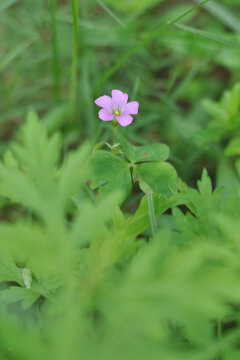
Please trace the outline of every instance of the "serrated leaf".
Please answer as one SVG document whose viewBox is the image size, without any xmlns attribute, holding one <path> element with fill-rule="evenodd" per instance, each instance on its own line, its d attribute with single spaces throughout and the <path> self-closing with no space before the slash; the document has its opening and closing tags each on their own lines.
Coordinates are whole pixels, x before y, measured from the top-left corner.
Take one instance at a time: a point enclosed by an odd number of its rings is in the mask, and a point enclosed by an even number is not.
<svg viewBox="0 0 240 360">
<path fill-rule="evenodd" d="M 56 166 L 58 162 L 60 157 L 61 139 L 58 133 L 54 134 L 51 138 L 48 138 L 46 130 L 43 125 L 39 122 L 38 116 L 34 111 L 30 111 L 27 116 L 26 122 L 22 128 L 21 135 L 22 145 L 15 143 L 11 144 L 16 157 L 27 169 L 36 183 L 39 177 L 41 182 L 43 174 L 45 178 L 52 175 L 52 169 Z"/>
<path fill-rule="evenodd" d="M 48 203 L 48 206 L 58 208 L 55 204 L 57 199 L 55 195 L 56 193 L 56 188 L 54 182 L 53 172 L 58 163 L 60 156 L 61 139 L 59 134 L 55 134 L 50 138 L 48 138 L 46 130 L 39 120 L 37 114 L 33 111 L 29 111 L 26 122 L 23 126 L 21 132 L 21 143 L 13 143 L 12 147 L 14 155 L 19 162 L 21 170 L 15 170 L 15 176 L 12 169 L 12 174 L 10 171 L 2 169 L 5 177 L 11 177 L 12 182 L 11 187 L 5 180 L 5 187 L 9 189 L 11 193 L 15 192 L 15 198 L 24 198 L 21 202 L 25 205 L 26 201 L 33 203 L 31 207 L 39 207 L 41 202 Z M 19 181 L 22 186 L 21 192 L 16 185 Z M 36 200 L 30 200 L 29 192 Z M 14 184 L 14 176 L 15 178 L 15 187 Z M 41 199 L 40 201 L 36 198 Z M 29 191 L 27 189 L 29 186 Z"/>
<path fill-rule="evenodd" d="M 95 238 L 104 238 L 109 231 L 108 227 L 106 225 L 112 218 L 119 204 L 121 198 L 121 194 L 117 193 L 113 193 L 106 195 L 98 204 L 86 203 L 77 216 L 73 223 L 71 234 L 71 240 L 74 245 L 85 245 L 90 242 Z M 94 221 L 94 227 L 92 225 Z M 96 235 L 96 229 L 98 230 Z"/>
<path fill-rule="evenodd" d="M 13 286 L 8 289 L 4 290 L 0 292 L 0 300 L 4 302 L 5 303 L 9 304 L 21 301 L 23 309 L 26 309 L 33 305 L 33 304 L 40 296 L 41 295 L 33 290 L 15 286 Z"/>
<path fill-rule="evenodd" d="M 18 284 L 22 284 L 21 271 L 16 265 L 10 256 L 9 256 L 2 254 L 1 253 L 0 266 L 0 282 L 4 281 L 8 281 L 17 282 Z"/>
<path fill-rule="evenodd" d="M 240 137 L 234 137 L 234 138 L 230 140 L 227 146 L 224 151 L 226 155 L 230 157 L 233 156 L 240 155 Z"/>
<path fill-rule="evenodd" d="M 45 274 L 52 271 L 52 266 L 55 266 L 51 259 L 56 255 L 56 251 L 49 243 L 49 239 L 46 231 L 41 227 L 35 223 L 33 224 L 26 223 L 20 222 L 22 223 L 0 223 L 0 253 L 2 254 L 0 264 L 3 280 L 8 271 L 14 278 L 10 280 L 23 285 L 22 269 L 18 268 L 13 261 L 12 258 L 25 264 L 27 256 L 29 258 L 27 263 L 31 265 L 31 269 L 39 271 L 41 268 Z M 44 258 L 45 266 L 40 268 Z M 7 251 L 11 256 L 4 256 Z M 48 267 L 49 264 L 51 268 Z"/>
<path fill-rule="evenodd" d="M 210 196 L 212 193 L 212 185 L 210 177 L 209 177 L 206 169 L 204 169 L 202 173 L 202 175 L 201 180 L 200 180 L 197 182 L 199 190 L 201 194 L 202 195 L 206 197 Z"/>
<path fill-rule="evenodd" d="M 6 167 L 16 169 L 18 168 L 18 163 L 16 159 L 14 157 L 11 151 L 9 150 L 5 153 L 4 158 L 4 165 L 5 163 Z"/>
<path fill-rule="evenodd" d="M 12 143 L 12 148 L 15 156 L 19 163 L 19 169 L 14 162 L 14 159 L 9 152 L 5 159 L 7 166 L 0 164 L 0 178 L 1 182 L 0 189 L 1 193 L 14 201 L 18 202 L 29 208 L 48 221 L 50 218 L 50 211 L 54 217 L 61 213 L 65 210 L 67 203 L 85 180 L 83 173 L 83 164 L 89 153 L 90 149 L 88 144 L 69 154 L 60 171 L 60 176 L 58 180 L 56 178 L 56 168 L 58 165 L 61 151 L 60 150 L 61 140 L 57 133 L 48 138 L 46 129 L 40 122 L 36 113 L 32 111 L 27 115 L 27 120 L 22 129 L 21 134 L 21 144 L 17 143 Z"/>
<path fill-rule="evenodd" d="M 178 187 L 177 182 L 178 179 L 176 171 L 173 166 L 168 163 L 164 162 L 157 162 L 153 163 L 146 163 L 138 165 L 134 168 L 133 177 L 137 180 L 143 181 L 143 182 L 147 183 L 150 188 L 151 188 L 153 192 L 164 195 L 170 196 L 177 192 Z"/>
<path fill-rule="evenodd" d="M 32 182 L 24 173 L 17 169 L 12 168 L 8 168 L 2 164 L 0 164 L 0 193 L 1 195 L 9 198 L 14 201 L 23 205 L 34 211 L 40 215 L 44 215 L 47 210 L 47 205 L 44 201 L 40 193 L 36 190 L 36 186 Z"/>
<path fill-rule="evenodd" d="M 202 102 L 204 108 L 212 117 L 220 119 L 224 122 L 227 122 L 228 120 L 228 115 L 226 110 L 222 108 L 219 104 L 210 100 L 204 100 L 203 103 Z"/>
<path fill-rule="evenodd" d="M 240 189 L 240 185 L 239 180 L 237 174 L 234 169 L 229 158 L 225 157 L 223 157 L 219 160 L 217 170 L 216 185 L 218 186 L 222 186 L 224 190 L 225 194 L 226 193 L 232 194 L 230 193 L 234 191 L 232 190 L 239 191 Z"/>
<path fill-rule="evenodd" d="M 240 99 L 240 83 L 237 83 L 233 88 L 231 92 L 230 98 L 229 101 L 229 110 L 232 117 L 233 115 L 233 117 L 237 115 L 239 109 Z"/>
<path fill-rule="evenodd" d="M 70 153 L 66 161 L 61 168 L 61 172 L 58 186 L 59 190 L 59 199 L 61 203 L 61 207 L 65 207 L 70 198 L 76 193 L 78 189 L 85 179 L 85 175 L 84 175 L 87 170 L 87 164 L 86 160 L 88 156 L 90 151 L 90 147 L 88 143 L 86 143 L 77 150 Z"/>
</svg>

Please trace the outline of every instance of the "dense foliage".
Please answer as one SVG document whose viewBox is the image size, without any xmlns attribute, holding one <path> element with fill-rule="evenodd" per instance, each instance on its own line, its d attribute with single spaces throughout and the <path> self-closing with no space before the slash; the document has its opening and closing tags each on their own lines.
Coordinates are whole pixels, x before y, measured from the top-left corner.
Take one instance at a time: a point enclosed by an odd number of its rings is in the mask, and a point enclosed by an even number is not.
<svg viewBox="0 0 240 360">
<path fill-rule="evenodd" d="M 235 13 L 240 10 L 239 0 L 197 1 L 132 0 L 62 1 L 1 0 L 0 11 L 1 140 L 0 155 L 0 359 L 17 360 L 90 359 L 239 360 L 240 354 L 240 113 L 239 39 L 240 22 Z M 140 108 L 131 125 L 125 127 L 98 119 L 94 99 L 112 89 L 121 89 L 129 94 L 130 100 L 138 100 Z"/>
</svg>

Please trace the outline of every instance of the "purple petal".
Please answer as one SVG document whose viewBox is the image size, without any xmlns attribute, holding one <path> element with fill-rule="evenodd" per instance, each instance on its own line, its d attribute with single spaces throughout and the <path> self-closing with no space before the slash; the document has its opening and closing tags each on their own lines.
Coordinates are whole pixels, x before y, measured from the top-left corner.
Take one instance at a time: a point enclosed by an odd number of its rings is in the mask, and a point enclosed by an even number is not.
<svg viewBox="0 0 240 360">
<path fill-rule="evenodd" d="M 132 123 L 133 119 L 133 117 L 128 114 L 125 111 L 123 114 L 119 116 L 115 116 L 116 119 L 121 126 L 126 126 Z"/>
<path fill-rule="evenodd" d="M 103 108 L 104 109 L 101 109 L 98 113 L 100 119 L 104 121 L 109 121 L 113 120 L 114 116 L 114 115 L 109 112 L 108 110 Z"/>
<path fill-rule="evenodd" d="M 138 114 L 139 103 L 137 101 L 134 101 L 127 103 L 125 107 L 125 111 L 129 114 Z"/>
<path fill-rule="evenodd" d="M 112 99 L 113 105 L 116 109 L 117 108 L 121 110 L 124 110 L 125 105 L 126 105 L 128 99 L 128 95 L 119 90 L 115 89 L 113 90 L 112 91 Z"/>
<path fill-rule="evenodd" d="M 95 100 L 95 104 L 106 109 L 111 110 L 112 106 L 112 101 L 111 97 L 107 96 L 108 95 L 104 95 L 102 96 L 101 96 Z"/>
</svg>

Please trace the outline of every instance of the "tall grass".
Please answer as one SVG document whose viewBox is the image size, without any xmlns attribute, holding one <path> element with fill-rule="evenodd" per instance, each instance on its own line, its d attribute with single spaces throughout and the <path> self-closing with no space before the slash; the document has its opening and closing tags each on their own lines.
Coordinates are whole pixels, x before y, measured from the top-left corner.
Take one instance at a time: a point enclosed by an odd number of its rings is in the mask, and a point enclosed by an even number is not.
<svg viewBox="0 0 240 360">
<path fill-rule="evenodd" d="M 78 32 L 79 10 L 79 1 L 77 0 L 71 0 L 72 17 L 73 23 L 73 30 L 72 51 L 72 59 L 71 72 L 70 93 L 70 119 L 73 121 L 75 117 L 76 113 L 77 91 L 77 83 L 78 77 L 77 79 L 78 69 Z"/>
<path fill-rule="evenodd" d="M 58 44 L 58 39 L 57 24 L 56 20 L 57 4 L 57 0 L 51 0 L 50 9 L 51 7 L 51 19 L 52 41 L 52 72 L 53 76 L 54 94 L 55 99 L 56 103 L 59 103 L 61 99 L 61 82 L 60 63 Z"/>
</svg>

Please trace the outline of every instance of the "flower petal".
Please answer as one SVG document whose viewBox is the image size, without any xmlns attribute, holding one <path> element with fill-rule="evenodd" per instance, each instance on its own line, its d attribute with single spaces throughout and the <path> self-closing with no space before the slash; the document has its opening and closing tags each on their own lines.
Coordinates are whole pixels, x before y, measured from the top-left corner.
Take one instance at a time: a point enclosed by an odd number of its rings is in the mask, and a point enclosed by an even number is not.
<svg viewBox="0 0 240 360">
<path fill-rule="evenodd" d="M 108 110 L 103 108 L 104 109 L 101 109 L 98 113 L 100 119 L 104 121 L 109 121 L 113 120 L 114 116 L 114 115 L 109 112 Z"/>
<path fill-rule="evenodd" d="M 123 111 L 128 99 L 128 95 L 119 90 L 115 89 L 113 90 L 112 91 L 112 99 L 113 107 Z"/>
<path fill-rule="evenodd" d="M 119 116 L 115 116 L 116 119 L 120 125 L 125 127 L 126 126 L 132 123 L 133 119 L 133 117 L 128 114 L 125 111 L 123 114 Z"/>
<path fill-rule="evenodd" d="M 108 95 L 105 95 L 101 96 L 95 100 L 95 104 L 99 106 L 109 110 L 110 111 L 112 107 L 112 101 L 111 97 L 107 96 Z"/>
<path fill-rule="evenodd" d="M 134 101 L 127 103 L 125 107 L 125 111 L 129 114 L 138 114 L 139 103 L 137 101 Z"/>
</svg>

